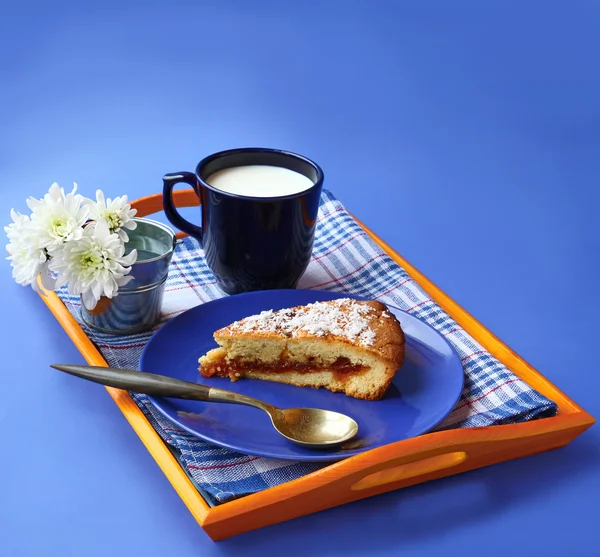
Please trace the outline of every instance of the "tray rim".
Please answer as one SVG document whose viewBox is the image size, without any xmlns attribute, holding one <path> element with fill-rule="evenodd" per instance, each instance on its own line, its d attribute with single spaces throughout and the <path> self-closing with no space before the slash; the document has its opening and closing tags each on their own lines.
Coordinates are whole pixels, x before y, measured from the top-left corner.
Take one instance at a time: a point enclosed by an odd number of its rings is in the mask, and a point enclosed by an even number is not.
<svg viewBox="0 0 600 557">
<path fill-rule="evenodd" d="M 527 383 L 555 402 L 559 409 L 556 416 L 518 424 L 459 429 L 436 432 L 386 445 L 329 465 L 322 469 L 297 479 L 242 498 L 212 507 L 195 487 L 180 464 L 127 392 L 108 387 L 106 389 L 198 523 L 213 540 L 217 541 L 240 533 L 388 491 L 566 445 L 596 422 L 591 415 L 496 336 L 361 222 L 352 215 L 355 220 L 378 246 L 407 271 L 435 302 L 488 351 Z M 40 296 L 89 365 L 108 366 L 107 362 L 54 291 L 43 291 Z M 153 194 L 130 202 L 141 217 L 162 211 L 162 194 Z M 174 192 L 174 203 L 180 207 L 198 206 L 199 201 L 192 189 Z M 178 232 L 177 238 L 186 236 Z"/>
</svg>

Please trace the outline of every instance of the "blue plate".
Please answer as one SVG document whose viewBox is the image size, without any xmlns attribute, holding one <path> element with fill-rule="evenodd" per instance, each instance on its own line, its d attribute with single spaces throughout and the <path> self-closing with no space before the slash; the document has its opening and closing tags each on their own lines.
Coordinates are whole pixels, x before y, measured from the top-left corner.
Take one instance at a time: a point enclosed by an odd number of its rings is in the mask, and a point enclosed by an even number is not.
<svg viewBox="0 0 600 557">
<path fill-rule="evenodd" d="M 243 406 L 151 397 L 151 402 L 168 419 L 190 433 L 208 442 L 246 454 L 279 459 L 310 461 L 330 461 L 339 460 L 384 445 L 425 433 L 443 420 L 457 403 L 463 387 L 463 371 L 459 356 L 445 339 L 433 328 L 414 317 L 396 308 L 390 308 L 400 321 L 407 339 L 405 363 L 381 401 L 363 401 L 322 389 L 302 388 L 272 382 L 249 379 L 232 382 L 226 378 L 203 378 L 198 371 L 198 358 L 216 345 L 212 335 L 214 331 L 244 317 L 270 309 L 278 309 L 349 296 L 341 293 L 309 290 L 274 290 L 240 294 L 215 300 L 190 309 L 165 324 L 151 338 L 141 356 L 140 371 L 157 373 L 184 380 L 226 389 L 261 399 L 280 407 L 312 407 L 333 410 L 351 416 L 359 424 L 359 436 L 338 449 L 318 450 L 305 449 L 286 440 L 274 430 L 267 415 L 259 410 Z"/>
</svg>

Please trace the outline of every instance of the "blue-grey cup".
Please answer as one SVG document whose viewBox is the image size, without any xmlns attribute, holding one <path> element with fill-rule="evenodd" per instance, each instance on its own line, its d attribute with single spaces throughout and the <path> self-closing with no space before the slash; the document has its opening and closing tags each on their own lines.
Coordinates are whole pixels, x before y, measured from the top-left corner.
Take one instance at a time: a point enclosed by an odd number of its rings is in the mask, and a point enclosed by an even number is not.
<svg viewBox="0 0 600 557">
<path fill-rule="evenodd" d="M 219 152 L 200 160 L 195 172 L 180 172 L 164 176 L 163 203 L 166 216 L 173 225 L 198 240 L 204 248 L 206 261 L 216 278 L 218 286 L 227 294 L 258 290 L 294 288 L 307 267 L 312 253 L 319 203 L 324 177 L 322 169 L 314 162 L 303 156 L 285 151 L 261 148 L 243 148 Z M 233 167 L 252 165 L 278 166 L 300 173 L 312 182 L 312 186 L 298 193 L 276 197 L 256 197 L 225 192 L 210 185 L 206 180 L 216 172 Z M 172 191 L 177 183 L 186 183 L 194 189 L 201 203 L 202 226 L 198 226 L 184 219 L 178 212 L 173 202 Z"/>
</svg>

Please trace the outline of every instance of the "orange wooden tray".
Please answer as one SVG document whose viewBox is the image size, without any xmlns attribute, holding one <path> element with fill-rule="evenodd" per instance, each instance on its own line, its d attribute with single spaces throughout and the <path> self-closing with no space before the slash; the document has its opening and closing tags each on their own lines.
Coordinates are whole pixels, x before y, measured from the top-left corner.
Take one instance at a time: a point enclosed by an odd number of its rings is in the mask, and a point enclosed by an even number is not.
<svg viewBox="0 0 600 557">
<path fill-rule="evenodd" d="M 298 479 L 212 508 L 194 486 L 176 459 L 127 392 L 107 387 L 109 393 L 202 528 L 214 541 L 342 504 L 419 483 L 564 446 L 596 422 L 592 417 L 501 341 L 408 262 L 363 225 L 359 223 L 374 241 L 413 277 L 437 304 L 493 355 L 527 383 L 557 404 L 559 409 L 557 416 L 518 424 L 449 430 L 427 434 L 380 447 L 336 463 Z M 42 298 L 90 365 L 109 365 L 55 293 L 48 292 Z M 139 217 L 162 211 L 162 198 L 160 194 L 139 199 L 131 203 Z M 182 208 L 198 205 L 198 199 L 192 189 L 174 193 L 175 203 Z"/>
</svg>

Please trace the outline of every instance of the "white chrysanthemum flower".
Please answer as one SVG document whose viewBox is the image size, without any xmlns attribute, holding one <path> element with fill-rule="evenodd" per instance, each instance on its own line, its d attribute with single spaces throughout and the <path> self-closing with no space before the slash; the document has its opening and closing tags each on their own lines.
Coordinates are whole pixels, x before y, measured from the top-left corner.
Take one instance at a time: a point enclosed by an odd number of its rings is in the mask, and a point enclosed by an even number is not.
<svg viewBox="0 0 600 557">
<path fill-rule="evenodd" d="M 107 224 L 103 219 L 94 224 L 86 226 L 80 239 L 67 242 L 63 247 L 53 258 L 50 264 L 50 269 L 58 272 L 57 288 L 67 284 L 69 293 L 81 296 L 86 309 L 93 309 L 102 296 L 109 298 L 116 296 L 119 287 L 132 280 L 132 276 L 127 276 L 131 270 L 131 265 L 137 260 L 137 253 L 135 249 L 125 257 L 125 248 L 117 233 L 111 233 Z"/>
<path fill-rule="evenodd" d="M 11 217 L 13 222 L 4 228 L 9 239 L 9 244 L 5 247 L 9 253 L 8 258 L 11 262 L 13 277 L 19 285 L 31 285 L 34 290 L 40 292 L 37 279 L 40 274 L 43 287 L 50 290 L 54 289 L 54 279 L 48 274 L 48 255 L 45 249 L 39 247 L 39 240 L 30 218 L 11 209 Z"/>
<path fill-rule="evenodd" d="M 82 205 L 84 197 L 76 193 L 77 185 L 76 183 L 71 193 L 65 195 L 64 191 L 57 183 L 53 183 L 48 193 L 41 199 L 29 198 L 26 203 L 32 211 L 31 221 L 39 241 L 39 248 L 45 248 L 50 255 L 64 243 L 81 238 L 83 233 L 83 225 L 87 219 L 89 209 L 88 205 Z"/>
<path fill-rule="evenodd" d="M 86 201 L 90 208 L 89 218 L 95 221 L 105 221 L 107 224 L 111 233 L 117 233 L 123 242 L 127 242 L 129 239 L 125 229 L 134 230 L 138 224 L 133 219 L 138 210 L 131 208 L 126 195 L 112 199 L 111 198 L 105 199 L 104 194 L 101 190 L 97 190 L 96 195 L 96 202 L 89 200 Z"/>
</svg>

